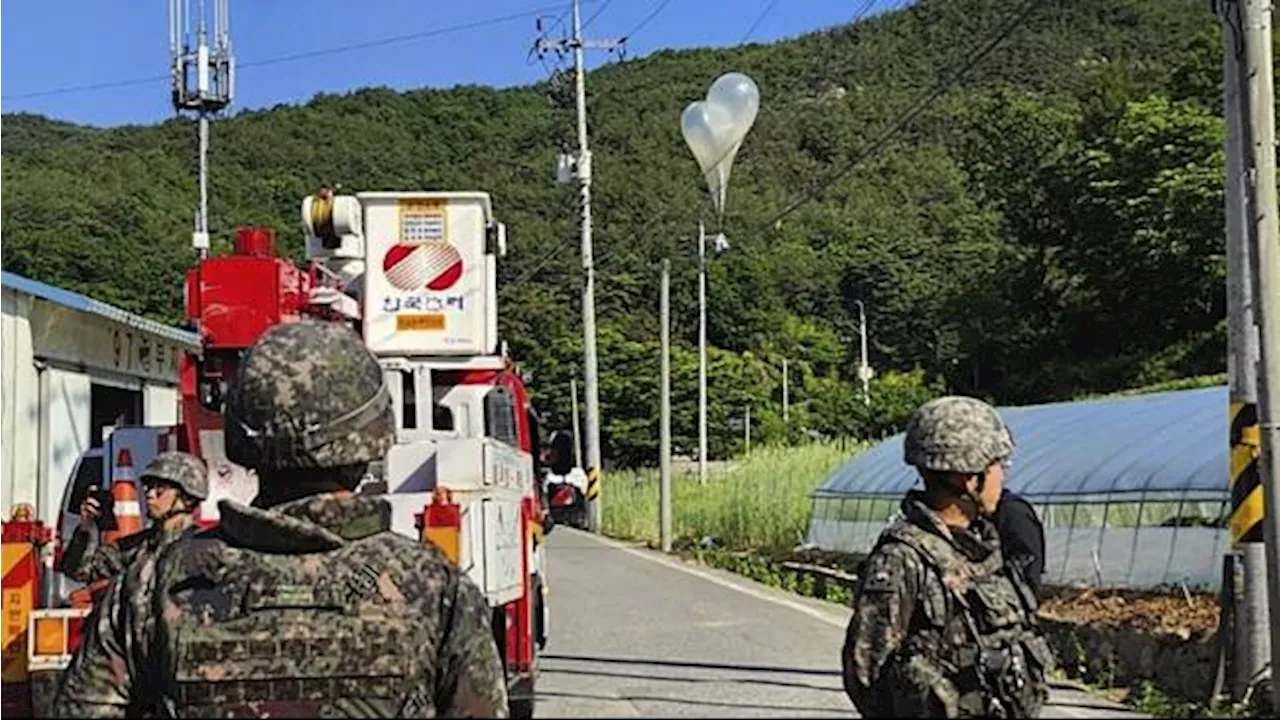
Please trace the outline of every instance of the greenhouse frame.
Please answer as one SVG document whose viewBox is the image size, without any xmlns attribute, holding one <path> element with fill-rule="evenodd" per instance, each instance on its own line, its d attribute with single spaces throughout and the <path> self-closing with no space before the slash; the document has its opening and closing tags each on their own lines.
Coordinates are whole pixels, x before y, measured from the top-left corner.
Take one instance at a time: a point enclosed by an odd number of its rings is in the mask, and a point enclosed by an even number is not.
<svg viewBox="0 0 1280 720">
<path fill-rule="evenodd" d="M 1228 388 L 1220 386 L 1145 395 L 999 409 L 1016 441 L 1005 487 L 1029 500 L 1044 523 L 1046 544 L 1045 585 L 1141 589 L 1178 586 L 1215 591 L 1220 583 L 1222 555 L 1231 548 L 1226 524 L 1231 502 L 1228 481 Z M 814 492 L 808 542 L 820 548 L 862 554 L 869 552 L 880 533 L 895 516 L 904 493 L 920 484 L 917 471 L 903 462 L 903 437 L 900 432 L 837 468 Z"/>
</svg>

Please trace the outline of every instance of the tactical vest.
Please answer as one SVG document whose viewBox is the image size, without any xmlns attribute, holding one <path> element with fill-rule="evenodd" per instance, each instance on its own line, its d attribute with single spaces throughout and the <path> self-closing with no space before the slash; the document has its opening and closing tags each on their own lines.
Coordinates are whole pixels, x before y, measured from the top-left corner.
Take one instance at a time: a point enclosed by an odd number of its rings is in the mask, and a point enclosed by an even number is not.
<svg viewBox="0 0 1280 720">
<path fill-rule="evenodd" d="M 941 595 L 922 586 L 920 600 L 907 639 L 894 665 L 923 677 L 946 677 L 956 691 L 934 692 L 949 717 L 1036 717 L 1047 698 L 1046 678 L 1054 663 L 1051 649 L 1037 630 L 1035 595 L 1017 570 L 1005 564 L 997 551 L 980 563 L 967 559 L 946 540 L 911 523 L 901 521 L 885 532 L 880 542 L 898 542 L 913 548 L 943 583 Z M 934 680 L 925 682 L 935 688 L 943 685 Z"/>
<path fill-rule="evenodd" d="M 380 541 L 375 535 L 329 552 L 295 555 L 275 555 L 228 547 L 217 539 L 196 538 L 177 562 L 181 570 L 162 570 L 164 591 L 156 594 L 157 627 L 154 687 L 166 688 L 156 714 L 169 717 L 417 717 L 434 715 L 435 651 L 441 641 L 432 630 L 434 624 L 405 616 L 403 604 L 393 611 L 378 590 L 380 552 L 364 546 Z"/>
</svg>

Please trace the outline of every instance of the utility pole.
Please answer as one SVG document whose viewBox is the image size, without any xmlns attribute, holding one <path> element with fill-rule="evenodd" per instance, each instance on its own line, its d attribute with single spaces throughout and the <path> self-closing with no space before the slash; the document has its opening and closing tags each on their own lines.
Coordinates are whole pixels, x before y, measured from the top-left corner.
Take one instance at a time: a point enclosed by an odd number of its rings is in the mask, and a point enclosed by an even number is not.
<svg viewBox="0 0 1280 720">
<path fill-rule="evenodd" d="M 749 455 L 751 442 L 751 407 L 749 404 L 744 407 L 744 445 L 745 447 L 744 454 Z"/>
<path fill-rule="evenodd" d="M 671 481 L 671 414 L 670 329 L 670 300 L 669 295 L 670 273 L 670 261 L 664 258 L 661 269 L 660 312 L 661 324 L 661 368 L 660 453 L 660 534 L 661 548 L 663 552 L 671 552 L 672 546 Z"/>
<path fill-rule="evenodd" d="M 195 216 L 195 226 L 192 237 L 192 246 L 199 251 L 201 258 L 206 257 L 209 248 L 207 159 L 209 139 L 209 117 L 230 105 L 234 90 L 234 62 L 229 39 L 229 16 L 227 0 L 214 0 L 213 26 L 214 46 L 209 45 L 205 0 L 198 0 L 194 43 L 192 34 L 189 0 L 170 0 L 169 19 L 169 39 L 171 62 L 172 100 L 176 112 L 195 112 L 198 120 L 198 164 L 199 204 Z"/>
<path fill-rule="evenodd" d="M 782 397 L 784 426 L 789 427 L 789 383 L 788 360 L 784 357 L 782 361 Z"/>
<path fill-rule="evenodd" d="M 1222 99 L 1226 121 L 1226 315 L 1228 319 L 1228 371 L 1230 386 L 1229 420 L 1231 511 L 1229 527 L 1232 546 L 1242 565 L 1243 586 L 1235 589 L 1234 653 L 1231 659 L 1231 699 L 1241 701 L 1253 677 L 1265 667 L 1270 645 L 1267 634 L 1266 547 L 1262 540 L 1262 477 L 1258 463 L 1261 451 L 1258 430 L 1258 339 L 1253 310 L 1254 285 L 1257 281 L 1256 231 L 1249 219 L 1249 170 L 1253 166 L 1249 124 L 1248 79 L 1244 72 L 1244 38 L 1236 28 L 1243 27 L 1240 3 L 1220 4 L 1224 45 L 1222 57 Z"/>
<path fill-rule="evenodd" d="M 582 439 L 580 433 L 580 421 L 578 405 L 578 398 L 576 382 L 576 378 L 571 378 L 572 429 L 574 440 L 574 450 L 575 466 L 580 468 L 583 467 L 582 462 Z"/>
<path fill-rule="evenodd" d="M 706 278 L 706 239 L 705 224 L 699 221 L 699 483 L 705 486 L 708 471 L 707 462 L 708 445 L 707 438 L 707 375 Z"/>
<path fill-rule="evenodd" d="M 1280 330 L 1280 219 L 1277 206 L 1274 60 L 1272 54 L 1272 0 L 1243 0 L 1243 24 L 1246 71 L 1249 134 L 1252 165 L 1249 217 L 1253 225 L 1255 312 L 1259 333 L 1259 364 L 1257 376 L 1260 487 L 1254 491 L 1260 504 L 1265 504 L 1259 520 L 1264 548 L 1264 572 L 1270 609 L 1270 633 L 1269 642 L 1273 702 L 1280 703 Z M 1263 625 L 1265 618 L 1254 618 L 1255 625 Z M 1267 656 L 1260 651 L 1256 660 L 1260 661 Z"/>
<path fill-rule="evenodd" d="M 868 348 L 865 306 L 862 300 L 855 301 L 859 308 L 861 352 L 861 361 L 858 374 L 861 381 L 864 404 L 870 406 L 869 391 L 869 381 L 873 375 L 868 362 Z"/>
<path fill-rule="evenodd" d="M 573 24 L 573 35 L 571 39 L 551 42 L 539 37 L 535 47 L 540 54 L 549 48 L 560 52 L 569 47 L 573 49 L 575 69 L 577 129 L 579 151 L 575 162 L 580 188 L 581 216 L 581 250 L 584 275 L 582 293 L 582 303 L 584 346 L 584 375 L 586 399 L 587 477 L 588 524 L 592 532 L 600 532 L 601 514 L 599 497 L 601 461 L 597 350 L 594 293 L 595 281 L 592 236 L 591 193 L 591 156 L 588 145 L 585 86 L 584 49 L 614 49 L 622 46 L 622 40 L 584 40 L 581 31 L 580 0 L 574 0 L 572 8 Z"/>
</svg>

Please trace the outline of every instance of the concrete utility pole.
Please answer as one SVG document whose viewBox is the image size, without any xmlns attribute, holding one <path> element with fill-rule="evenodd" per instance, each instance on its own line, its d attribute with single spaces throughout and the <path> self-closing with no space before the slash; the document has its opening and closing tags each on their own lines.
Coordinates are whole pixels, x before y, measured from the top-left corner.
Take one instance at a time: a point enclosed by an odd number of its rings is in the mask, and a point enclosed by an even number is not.
<svg viewBox="0 0 1280 720">
<path fill-rule="evenodd" d="M 595 281 L 592 236 L 591 193 L 591 156 L 588 145 L 585 86 L 584 49 L 611 49 L 622 46 L 622 42 L 614 40 L 583 40 L 581 30 L 580 0 L 574 0 L 572 8 L 573 22 L 573 35 L 571 39 L 552 42 L 539 38 L 535 48 L 541 53 L 547 49 L 562 50 L 567 47 L 573 49 L 575 66 L 577 129 L 579 151 L 576 161 L 577 175 L 580 185 L 581 217 L 581 247 L 584 282 L 582 292 L 582 303 L 584 346 L 584 375 L 586 398 L 587 477 L 588 525 L 592 532 L 600 532 L 600 475 L 601 463 L 597 349 L 594 294 Z"/>
<path fill-rule="evenodd" d="M 1262 509 L 1252 496 L 1261 487 L 1258 463 L 1257 394 L 1257 337 L 1253 314 L 1252 228 L 1248 225 L 1247 171 L 1251 163 L 1247 158 L 1246 85 L 1242 68 L 1243 40 L 1233 28 L 1239 21 L 1229 15 L 1240 11 L 1238 4 L 1224 4 L 1224 113 L 1227 124 L 1226 180 L 1227 280 L 1229 407 L 1229 482 L 1232 500 L 1229 528 L 1233 549 L 1241 559 L 1243 585 L 1237 591 L 1230 696 L 1237 701 L 1242 698 L 1252 677 L 1263 667 L 1265 650 L 1259 646 L 1266 642 L 1265 630 L 1257 621 L 1265 618 L 1265 553 L 1257 527 Z"/>
<path fill-rule="evenodd" d="M 671 477 L 671 414 L 670 329 L 670 302 L 669 295 L 670 273 L 670 261 L 664 258 L 661 269 L 660 311 L 661 327 L 661 368 L 660 453 L 660 534 L 661 548 L 664 553 L 672 550 Z"/>
<path fill-rule="evenodd" d="M 1259 464 L 1261 487 L 1254 491 L 1265 506 L 1259 519 L 1265 548 L 1264 556 L 1270 609 L 1270 658 L 1273 701 L 1280 703 L 1280 530 L 1280 355 L 1280 212 L 1277 206 L 1274 60 L 1272 56 L 1272 17 L 1271 0 L 1243 0 L 1243 23 L 1248 99 L 1252 169 L 1250 176 L 1252 187 L 1249 217 L 1253 224 L 1256 314 L 1259 333 L 1260 362 L 1258 376 L 1258 426 L 1261 431 Z"/>
<path fill-rule="evenodd" d="M 782 397 L 784 426 L 789 426 L 789 385 L 788 362 L 787 358 L 783 358 L 782 365 Z"/>
<path fill-rule="evenodd" d="M 707 388 L 706 275 L 706 239 L 705 224 L 699 221 L 699 480 L 700 484 L 705 485 L 708 473 L 707 458 L 708 449 L 707 434 Z"/>
<path fill-rule="evenodd" d="M 860 300 L 854 300 L 859 308 L 861 352 L 861 359 L 858 374 L 861 381 L 864 404 L 869 405 L 869 384 L 872 374 L 868 361 L 868 346 L 866 316 L 864 303 Z"/>
<path fill-rule="evenodd" d="M 745 448 L 744 453 L 749 455 L 751 442 L 751 408 L 749 404 L 744 407 L 744 444 Z"/>
<path fill-rule="evenodd" d="M 199 204 L 195 214 L 195 227 L 192 237 L 192 245 L 204 259 L 210 246 L 208 222 L 208 180 L 207 159 L 209 140 L 209 117 L 231 104 L 234 88 L 234 61 L 229 40 L 229 16 L 227 0 L 214 0 L 213 25 L 214 46 L 210 47 L 207 26 L 206 0 L 198 0 L 195 27 L 191 27 L 191 13 L 188 0 L 170 0 L 169 15 L 169 41 L 171 62 L 172 100 L 175 112 L 196 112 L 198 125 L 198 170 Z"/>
</svg>

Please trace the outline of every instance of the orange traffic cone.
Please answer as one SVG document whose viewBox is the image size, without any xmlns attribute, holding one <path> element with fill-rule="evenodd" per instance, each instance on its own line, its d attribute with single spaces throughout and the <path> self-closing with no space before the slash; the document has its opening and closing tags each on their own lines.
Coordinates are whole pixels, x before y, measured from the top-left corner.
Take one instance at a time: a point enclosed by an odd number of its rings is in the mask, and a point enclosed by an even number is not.
<svg viewBox="0 0 1280 720">
<path fill-rule="evenodd" d="M 122 448 L 118 455 L 111 486 L 111 493 L 114 504 L 114 514 L 116 527 L 103 533 L 103 542 L 112 543 L 123 537 L 139 532 L 143 529 L 138 484 L 134 471 L 131 454 L 128 448 Z"/>
</svg>

